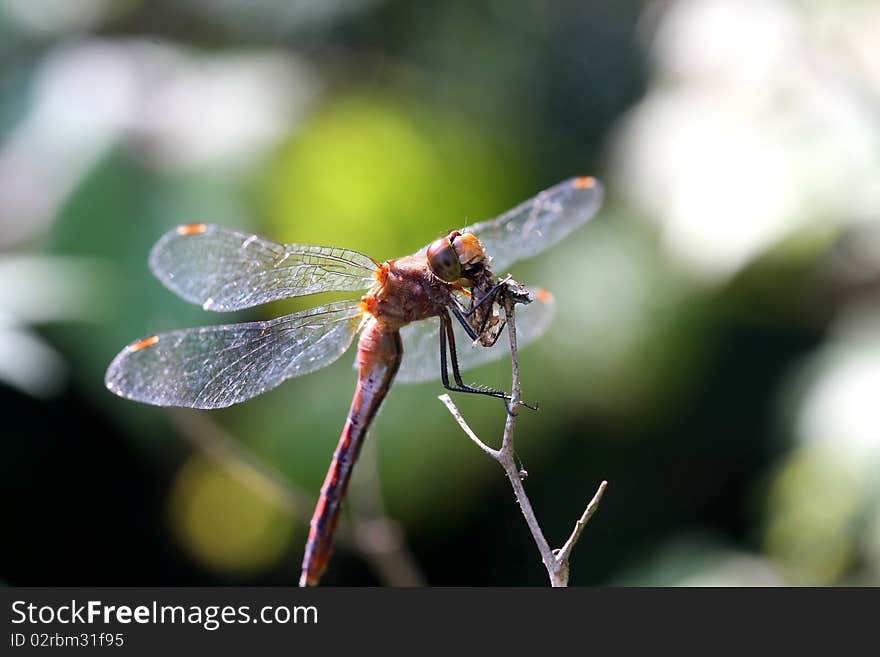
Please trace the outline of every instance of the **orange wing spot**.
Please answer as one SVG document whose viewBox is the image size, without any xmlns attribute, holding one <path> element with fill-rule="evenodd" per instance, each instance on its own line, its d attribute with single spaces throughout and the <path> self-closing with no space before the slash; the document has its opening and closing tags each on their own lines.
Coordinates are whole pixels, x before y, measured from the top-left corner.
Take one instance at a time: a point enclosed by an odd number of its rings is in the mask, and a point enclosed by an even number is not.
<svg viewBox="0 0 880 657">
<path fill-rule="evenodd" d="M 371 296 L 365 296 L 360 302 L 360 309 L 361 313 L 373 314 L 376 304 L 376 299 Z"/>
<path fill-rule="evenodd" d="M 159 335 L 153 335 L 146 338 L 140 340 L 128 346 L 128 350 L 131 352 L 136 352 L 151 346 L 155 344 L 159 341 Z"/>
<path fill-rule="evenodd" d="M 533 290 L 534 297 L 540 302 L 543 303 L 551 303 L 554 299 L 553 294 L 547 290 L 543 288 L 537 288 Z"/>
<path fill-rule="evenodd" d="M 176 229 L 177 234 L 183 236 L 204 233 L 207 228 L 207 224 L 203 223 L 195 223 L 193 224 L 181 225 Z"/>
<path fill-rule="evenodd" d="M 583 177 L 574 178 L 573 185 L 576 189 L 586 189 L 594 187 L 596 183 L 596 179 L 592 177 L 585 176 Z"/>
</svg>

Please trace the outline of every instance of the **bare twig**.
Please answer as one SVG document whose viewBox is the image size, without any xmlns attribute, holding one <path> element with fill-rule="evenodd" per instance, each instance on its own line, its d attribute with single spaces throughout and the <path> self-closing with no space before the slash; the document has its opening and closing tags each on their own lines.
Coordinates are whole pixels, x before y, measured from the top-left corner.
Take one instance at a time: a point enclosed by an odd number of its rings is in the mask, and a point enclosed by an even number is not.
<svg viewBox="0 0 880 657">
<path fill-rule="evenodd" d="M 446 406 L 449 411 L 468 437 L 482 450 L 488 455 L 497 460 L 499 456 L 499 451 L 494 449 L 483 443 L 466 422 L 448 394 L 443 394 L 438 397 Z"/>
<path fill-rule="evenodd" d="M 558 576 L 563 586 L 567 586 L 569 574 L 569 564 L 571 552 L 575 545 L 578 541 L 584 529 L 592 516 L 598 508 L 607 486 L 607 481 L 603 480 L 581 517 L 578 520 L 572 533 L 562 548 L 554 552 L 557 564 L 559 564 L 559 571 Z"/>
<path fill-rule="evenodd" d="M 573 531 L 569 538 L 563 546 L 557 553 L 557 558 L 563 558 L 568 559 L 572 550 L 590 519 L 597 509 L 607 486 L 607 481 L 602 481 L 598 489 L 582 515 L 576 523 Z"/>
<path fill-rule="evenodd" d="M 564 587 L 568 584 L 570 556 L 586 525 L 598 507 L 608 483 L 603 481 L 582 515 L 578 520 L 572 533 L 562 548 L 555 550 L 551 549 L 542 531 L 524 487 L 523 480 L 515 461 L 513 435 L 521 396 L 514 315 L 515 302 L 505 296 L 504 303 L 512 360 L 512 383 L 511 396 L 500 449 L 494 449 L 482 441 L 473 431 L 466 422 L 447 393 L 439 397 L 468 437 L 485 453 L 501 465 L 510 482 L 523 515 L 535 542 L 548 575 L 552 587 Z"/>
<path fill-rule="evenodd" d="M 219 425 L 200 413 L 186 410 L 170 409 L 168 414 L 182 436 L 194 447 L 248 487 L 269 501 L 276 503 L 295 519 L 308 524 L 313 500 L 304 490 L 252 454 L 246 447 L 230 435 Z M 404 534 L 397 523 L 383 514 L 381 506 L 374 507 L 377 512 L 369 517 L 351 512 L 349 522 L 339 527 L 336 538 L 339 543 L 361 554 L 384 584 L 391 586 L 419 586 L 424 582 L 421 572 L 406 544 Z M 374 477 L 371 482 L 379 486 Z"/>
</svg>

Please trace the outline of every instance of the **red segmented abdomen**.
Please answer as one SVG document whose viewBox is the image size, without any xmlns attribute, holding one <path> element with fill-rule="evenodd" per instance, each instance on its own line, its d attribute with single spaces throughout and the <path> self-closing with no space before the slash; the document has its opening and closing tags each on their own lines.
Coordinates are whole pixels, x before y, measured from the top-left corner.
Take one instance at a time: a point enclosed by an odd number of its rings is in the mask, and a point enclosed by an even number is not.
<svg viewBox="0 0 880 657">
<path fill-rule="evenodd" d="M 317 586 L 331 556 L 333 538 L 354 464 L 358 457 L 364 437 L 386 394 L 400 365 L 402 354 L 401 338 L 398 331 L 384 326 L 373 317 L 368 322 L 359 339 L 357 359 L 359 375 L 356 388 L 345 425 L 321 490 L 321 494 L 310 524 L 310 531 L 302 566 L 300 586 Z"/>
</svg>

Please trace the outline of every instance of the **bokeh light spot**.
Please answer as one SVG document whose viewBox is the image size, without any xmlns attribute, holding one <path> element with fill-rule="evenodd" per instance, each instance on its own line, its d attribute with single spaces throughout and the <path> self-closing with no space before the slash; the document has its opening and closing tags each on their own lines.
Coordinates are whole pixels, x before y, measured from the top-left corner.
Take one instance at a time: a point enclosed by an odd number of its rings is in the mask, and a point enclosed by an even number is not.
<svg viewBox="0 0 880 657">
<path fill-rule="evenodd" d="M 171 490 L 169 501 L 172 525 L 179 539 L 187 550 L 197 559 L 213 569 L 240 574 L 267 569 L 276 563 L 286 551 L 292 536 L 292 524 L 281 508 L 268 501 L 225 471 L 195 455 L 186 462 L 178 473 Z"/>
<path fill-rule="evenodd" d="M 408 102 L 354 96 L 337 100 L 317 113 L 279 155 L 267 179 L 265 198 L 271 233 L 281 239 L 311 243 L 331 243 L 356 248 L 378 259 L 401 256 L 447 231 L 500 212 L 515 195 L 518 168 L 508 156 L 495 149 L 486 136 L 487 131 L 456 116 Z"/>
</svg>

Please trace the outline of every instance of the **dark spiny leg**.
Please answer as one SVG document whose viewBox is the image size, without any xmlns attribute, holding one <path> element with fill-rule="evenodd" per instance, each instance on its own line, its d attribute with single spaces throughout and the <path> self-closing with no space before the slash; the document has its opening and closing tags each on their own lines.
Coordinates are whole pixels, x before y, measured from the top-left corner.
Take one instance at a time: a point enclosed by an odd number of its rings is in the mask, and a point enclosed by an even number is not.
<svg viewBox="0 0 880 657">
<path fill-rule="evenodd" d="M 455 305 L 451 305 L 450 307 L 456 318 L 462 326 L 470 339 L 474 341 L 477 341 L 479 337 L 478 335 L 467 321 L 461 310 Z M 451 321 L 449 319 L 448 314 L 446 314 L 446 323 L 451 325 Z M 441 325 L 443 322 L 443 315 L 441 315 Z M 442 330 L 441 332 L 441 338 L 442 336 Z"/>
<path fill-rule="evenodd" d="M 462 307 L 457 298 L 453 296 L 450 308 L 458 321 L 472 341 L 477 342 L 482 335 L 491 316 L 490 313 L 486 315 L 481 324 L 479 332 L 475 332 L 474 328 L 467 320 L 474 312 L 479 305 L 487 300 L 491 297 L 497 296 L 497 292 L 501 284 L 509 280 L 510 276 L 494 286 L 490 292 L 485 295 L 468 310 Z M 490 347 L 494 346 L 501 332 L 501 328 L 493 338 L 491 343 L 483 346 Z M 506 323 L 505 319 L 502 328 Z"/>
<path fill-rule="evenodd" d="M 492 309 L 497 299 L 502 286 L 512 279 L 509 274 L 508 276 L 496 283 L 483 297 L 478 300 L 472 301 L 471 308 L 463 315 L 468 318 L 474 314 L 479 307 L 487 301 L 489 302 L 489 307 L 487 312 L 485 312 L 481 322 L 479 328 L 476 332 L 481 338 L 481 343 L 486 347 L 491 347 L 495 345 L 505 325 L 506 321 L 498 328 L 488 343 L 484 341 L 487 326 L 489 322 L 493 317 Z"/>
<path fill-rule="evenodd" d="M 483 343 L 483 346 L 488 347 L 493 347 L 496 343 L 506 325 L 507 320 L 505 318 L 497 330 L 489 343 Z M 481 336 L 483 336 L 489 321 L 493 316 L 490 306 L 490 312 L 486 313 L 481 323 L 478 333 Z M 497 296 L 497 291 L 501 283 L 493 287 L 494 293 L 490 293 L 493 297 L 492 301 L 493 305 L 495 301 L 494 297 Z M 506 278 L 502 283 L 506 282 Z"/>
<path fill-rule="evenodd" d="M 465 318 L 471 316 L 476 310 L 480 306 L 488 300 L 493 302 L 498 293 L 498 290 L 512 278 L 509 274 L 508 276 L 496 283 L 484 296 L 477 300 L 473 300 L 471 307 L 468 311 L 464 313 Z"/>
<path fill-rule="evenodd" d="M 468 322 L 466 318 L 467 314 L 465 313 L 455 305 L 451 305 L 450 308 L 456 318 L 472 341 L 477 342 L 485 327 L 485 325 L 488 320 L 488 315 L 481 327 L 480 333 L 475 332 L 473 328 Z M 500 329 L 489 345 L 483 345 L 488 348 L 494 346 L 498 339 L 501 333 Z M 505 318 L 502 328 L 506 325 L 506 320 Z"/>
<path fill-rule="evenodd" d="M 484 319 L 480 328 L 479 332 L 475 332 L 473 327 L 469 323 L 466 318 L 470 317 L 478 305 L 490 297 L 497 296 L 497 291 L 502 283 L 506 282 L 510 277 L 508 276 L 505 280 L 493 287 L 494 292 L 488 293 L 468 311 L 464 310 L 455 299 L 453 304 L 450 307 L 456 318 L 462 326 L 469 337 L 476 343 L 482 334 L 491 315 L 487 315 Z M 500 336 L 501 332 L 506 324 L 506 318 L 500 329 L 493 338 L 491 343 L 487 345 L 482 345 L 488 348 L 494 346 Z"/>
<path fill-rule="evenodd" d="M 441 321 L 440 338 L 441 380 L 445 388 L 451 391 L 485 395 L 502 399 L 509 413 L 513 413 L 507 402 L 512 398 L 502 390 L 472 386 L 464 383 L 461 376 L 458 363 L 452 322 L 447 313 L 443 313 L 439 316 Z M 453 373 L 456 386 L 450 385 L 448 376 L 446 350 L 448 340 Z M 518 403 L 532 410 L 538 410 L 537 406 L 521 401 Z"/>
<path fill-rule="evenodd" d="M 443 312 L 440 316 L 441 323 L 440 340 L 441 379 L 445 388 L 451 391 L 485 395 L 509 401 L 510 397 L 505 391 L 485 388 L 480 388 L 464 384 L 460 374 L 455 345 L 453 328 L 449 315 Z M 448 374 L 446 352 L 447 340 L 449 344 L 453 375 L 456 385 L 450 385 Z"/>
<path fill-rule="evenodd" d="M 478 390 L 484 390 L 481 388 L 474 388 L 463 383 L 458 363 L 454 332 L 452 322 L 447 320 L 445 328 L 449 344 L 450 357 L 452 365 L 453 375 L 457 385 L 461 388 L 468 388 Z M 503 399 L 509 398 L 504 391 L 487 389 L 487 392 L 500 393 Z"/>
</svg>

